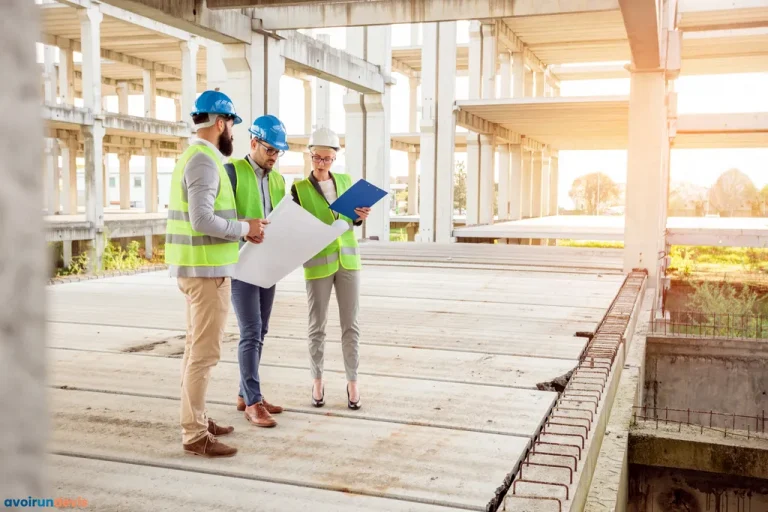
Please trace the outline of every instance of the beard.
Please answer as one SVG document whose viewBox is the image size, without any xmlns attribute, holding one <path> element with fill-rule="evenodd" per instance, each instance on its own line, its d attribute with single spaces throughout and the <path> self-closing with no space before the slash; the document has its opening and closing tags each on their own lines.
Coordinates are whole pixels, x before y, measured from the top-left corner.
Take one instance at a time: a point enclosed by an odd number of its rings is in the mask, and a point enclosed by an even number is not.
<svg viewBox="0 0 768 512">
<path fill-rule="evenodd" d="M 219 149 L 223 155 L 228 157 L 232 155 L 233 151 L 233 138 L 231 133 L 228 129 L 219 136 L 218 145 Z"/>
</svg>

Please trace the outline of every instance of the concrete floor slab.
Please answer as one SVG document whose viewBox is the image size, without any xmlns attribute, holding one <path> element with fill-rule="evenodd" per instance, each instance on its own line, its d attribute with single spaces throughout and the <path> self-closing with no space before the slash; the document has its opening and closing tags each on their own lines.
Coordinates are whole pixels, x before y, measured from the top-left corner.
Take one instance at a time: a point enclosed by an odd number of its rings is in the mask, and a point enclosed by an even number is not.
<svg viewBox="0 0 768 512">
<path fill-rule="evenodd" d="M 361 378 L 372 379 L 366 376 L 386 376 L 469 383 L 534 389 L 537 383 L 550 380 L 571 370 L 576 366 L 577 359 L 525 357 L 453 350 L 418 350 L 411 347 L 366 344 L 362 349 L 362 363 L 359 371 Z M 178 356 L 183 349 L 185 332 L 49 322 L 48 346 L 54 347 L 96 351 L 138 351 L 152 355 Z M 279 366 L 295 368 L 306 368 L 308 363 L 306 341 L 268 336 L 261 362 L 265 366 Z M 325 372 L 344 372 L 340 342 L 329 342 L 325 354 Z M 237 363 L 238 334 L 227 334 L 222 349 L 222 363 Z"/>
<path fill-rule="evenodd" d="M 91 510 L 150 510 L 154 512 L 169 512 L 207 510 L 225 510 L 229 512 L 278 512 L 308 510 L 319 512 L 358 512 L 362 510 L 374 512 L 448 512 L 456 509 L 431 505 L 296 486 L 175 469 L 160 468 L 119 462 L 53 455 L 49 460 L 49 471 L 54 477 L 51 483 L 56 496 L 81 496 L 87 499 Z"/>
<path fill-rule="evenodd" d="M 52 430 L 51 451 L 105 457 L 191 470 L 200 470 L 234 476 L 247 476 L 267 481 L 292 484 L 483 510 L 496 488 L 520 457 L 528 441 L 518 437 L 315 415 L 282 414 L 279 428 L 261 430 L 250 426 L 234 408 L 211 404 L 208 408 L 210 415 L 223 423 L 236 425 L 236 431 L 226 439 L 240 450 L 239 456 L 221 460 L 207 460 L 185 456 L 181 451 L 178 421 L 178 401 L 172 400 L 76 391 L 51 390 Z"/>
<path fill-rule="evenodd" d="M 342 372 L 326 373 L 326 406 L 320 410 L 311 406 L 309 398 L 311 385 L 310 370 L 264 366 L 259 369 L 263 392 L 270 402 L 279 404 L 295 412 L 364 418 L 408 424 L 419 424 L 520 436 L 528 438 L 534 435 L 542 417 L 546 414 L 556 398 L 556 393 L 533 390 L 379 376 L 362 378 L 359 382 L 365 408 L 351 413 L 346 407 L 345 376 Z M 164 397 L 179 399 L 179 359 L 127 354 L 99 353 L 51 349 L 50 354 L 53 371 L 49 380 L 53 386 Z M 213 371 L 208 391 L 209 402 L 233 406 L 238 392 L 239 368 L 236 362 L 219 364 Z M 514 404 L 515 415 L 498 415 L 498 406 L 502 404 Z M 88 367 L 88 372 L 79 371 Z"/>
</svg>

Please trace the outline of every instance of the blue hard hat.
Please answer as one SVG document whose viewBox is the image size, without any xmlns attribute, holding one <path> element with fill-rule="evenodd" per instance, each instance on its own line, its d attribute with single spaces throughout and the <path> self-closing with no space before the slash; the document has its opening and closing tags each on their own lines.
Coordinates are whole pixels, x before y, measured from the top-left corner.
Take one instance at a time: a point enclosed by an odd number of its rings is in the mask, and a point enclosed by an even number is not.
<svg viewBox="0 0 768 512">
<path fill-rule="evenodd" d="M 213 90 L 206 90 L 199 96 L 195 102 L 195 110 L 189 115 L 193 116 L 204 113 L 230 116 L 234 118 L 234 125 L 239 124 L 243 121 L 235 112 L 234 104 L 228 96 L 221 92 Z"/>
<path fill-rule="evenodd" d="M 272 115 L 264 115 L 255 119 L 248 131 L 256 138 L 261 140 L 269 144 L 276 149 L 284 151 L 289 149 L 286 139 L 287 138 L 286 129 L 283 123 L 276 117 Z"/>
</svg>

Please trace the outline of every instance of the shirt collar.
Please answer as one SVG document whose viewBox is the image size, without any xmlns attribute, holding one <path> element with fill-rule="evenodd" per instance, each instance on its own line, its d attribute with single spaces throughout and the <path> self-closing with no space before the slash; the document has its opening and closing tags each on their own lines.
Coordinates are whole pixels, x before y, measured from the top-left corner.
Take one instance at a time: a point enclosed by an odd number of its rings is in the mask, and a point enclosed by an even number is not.
<svg viewBox="0 0 768 512">
<path fill-rule="evenodd" d="M 220 159 L 222 163 L 227 163 L 227 159 L 215 145 L 204 139 L 197 137 L 193 137 L 190 141 L 190 145 L 197 144 L 206 146 L 213 151 L 216 156 Z"/>
<path fill-rule="evenodd" d="M 258 178 L 261 179 L 266 175 L 270 172 L 263 169 L 251 159 L 250 155 L 246 155 L 246 159 L 254 170 Z"/>
</svg>

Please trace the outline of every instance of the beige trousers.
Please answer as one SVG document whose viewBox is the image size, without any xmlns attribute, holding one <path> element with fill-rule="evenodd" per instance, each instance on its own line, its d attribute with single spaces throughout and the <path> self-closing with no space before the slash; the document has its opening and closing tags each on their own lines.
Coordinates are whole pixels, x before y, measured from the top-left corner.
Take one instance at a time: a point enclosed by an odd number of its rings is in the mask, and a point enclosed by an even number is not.
<svg viewBox="0 0 768 512">
<path fill-rule="evenodd" d="M 231 285 L 230 278 L 181 278 L 177 278 L 178 286 L 186 298 L 187 333 L 181 372 L 181 415 L 182 439 L 184 444 L 192 443 L 206 435 L 208 426 L 205 398 L 211 371 L 219 361 L 222 337 L 229 309 Z"/>
</svg>

